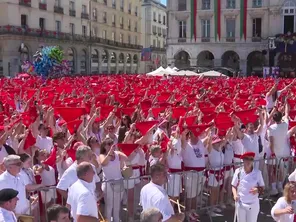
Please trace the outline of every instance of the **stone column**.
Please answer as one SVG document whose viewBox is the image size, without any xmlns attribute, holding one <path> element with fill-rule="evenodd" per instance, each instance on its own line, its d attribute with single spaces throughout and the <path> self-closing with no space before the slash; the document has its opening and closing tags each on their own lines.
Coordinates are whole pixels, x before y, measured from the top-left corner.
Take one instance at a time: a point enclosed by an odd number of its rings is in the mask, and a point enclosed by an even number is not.
<svg viewBox="0 0 296 222">
<path fill-rule="evenodd" d="M 247 60 L 243 59 L 241 59 L 240 62 L 240 69 L 244 76 L 247 76 L 248 72 L 247 74 Z"/>
<path fill-rule="evenodd" d="M 216 67 L 222 66 L 222 60 L 220 59 L 214 59 L 213 63 L 215 68 Z"/>
<path fill-rule="evenodd" d="M 196 66 L 197 64 L 197 58 L 193 58 L 189 59 L 190 61 L 190 66 Z"/>
</svg>

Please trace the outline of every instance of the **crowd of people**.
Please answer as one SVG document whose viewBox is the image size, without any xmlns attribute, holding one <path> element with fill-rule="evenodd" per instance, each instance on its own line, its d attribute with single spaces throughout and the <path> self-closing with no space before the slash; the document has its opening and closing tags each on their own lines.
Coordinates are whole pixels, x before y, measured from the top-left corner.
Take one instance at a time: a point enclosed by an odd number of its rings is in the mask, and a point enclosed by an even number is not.
<svg viewBox="0 0 296 222">
<path fill-rule="evenodd" d="M 83 76 L 75 78 L 68 77 L 44 80 L 34 77 L 23 79 L 0 79 L 0 221 L 14 221 L 18 218 L 29 217 L 34 221 L 68 222 L 71 218 L 78 222 L 95 221 L 104 218 L 108 221 L 120 222 L 123 207 L 128 207 L 126 221 L 134 221 L 141 205 L 141 221 L 183 221 L 185 217 L 190 221 L 199 221 L 199 216 L 196 211 L 205 191 L 210 194 L 207 201 L 209 217 L 217 216 L 229 205 L 235 206 L 235 216 L 239 222 L 257 221 L 259 210 L 259 195 L 267 191 L 270 195 L 284 194 L 270 212 L 276 221 L 294 222 L 293 200 L 296 200 L 296 171 L 289 176 L 290 182 L 286 183 L 287 166 L 291 156 L 295 155 L 296 142 L 295 138 L 296 126 L 296 101 L 294 93 L 296 89 L 296 82 L 288 79 L 277 81 L 252 77 L 244 78 L 219 78 L 213 79 L 190 77 L 156 77 L 119 75 L 115 76 Z"/>
</svg>

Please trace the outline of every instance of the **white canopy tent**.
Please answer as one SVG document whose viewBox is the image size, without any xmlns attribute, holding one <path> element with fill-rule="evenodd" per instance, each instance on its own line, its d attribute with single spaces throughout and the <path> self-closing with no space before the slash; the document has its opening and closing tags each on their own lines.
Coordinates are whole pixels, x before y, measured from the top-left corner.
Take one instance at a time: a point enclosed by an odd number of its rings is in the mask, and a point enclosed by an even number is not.
<svg viewBox="0 0 296 222">
<path fill-rule="evenodd" d="M 209 71 L 198 74 L 201 75 L 205 77 L 227 77 L 227 76 L 223 74 L 216 71 L 212 71 L 214 70 L 210 71 Z"/>
<path fill-rule="evenodd" d="M 146 74 L 149 76 L 163 76 L 162 72 L 166 70 L 161 66 L 162 67 L 160 67 L 157 69 L 149 73 Z"/>
<path fill-rule="evenodd" d="M 186 70 L 180 70 L 182 71 L 175 72 L 172 74 L 170 75 L 175 76 L 199 76 L 199 74 L 192 71 Z"/>
<path fill-rule="evenodd" d="M 165 70 L 167 73 L 168 74 L 172 74 L 176 72 L 177 71 L 173 69 L 168 66 Z"/>
</svg>

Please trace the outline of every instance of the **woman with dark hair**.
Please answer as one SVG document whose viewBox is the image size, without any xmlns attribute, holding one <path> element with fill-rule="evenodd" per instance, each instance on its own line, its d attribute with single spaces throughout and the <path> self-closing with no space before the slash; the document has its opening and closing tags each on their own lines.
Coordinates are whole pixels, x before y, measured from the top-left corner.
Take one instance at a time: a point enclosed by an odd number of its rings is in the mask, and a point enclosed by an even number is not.
<svg viewBox="0 0 296 222">
<path fill-rule="evenodd" d="M 122 117 L 120 126 L 118 130 L 118 143 L 122 143 L 124 141 L 126 132 L 129 131 L 129 130 L 131 126 L 132 122 L 131 118 L 127 115 L 126 115 L 122 116 Z"/>
<path fill-rule="evenodd" d="M 107 220 L 111 222 L 111 217 L 113 216 L 113 222 L 119 222 L 120 206 L 123 194 L 124 189 L 123 184 L 121 170 L 124 166 L 127 159 L 127 156 L 123 153 L 119 151 L 115 151 L 116 146 L 111 138 L 106 138 L 101 145 L 100 154 L 99 158 L 102 166 L 103 174 L 103 180 L 108 182 L 102 183 L 102 189 L 104 193 L 105 207 L 105 215 Z"/>
</svg>

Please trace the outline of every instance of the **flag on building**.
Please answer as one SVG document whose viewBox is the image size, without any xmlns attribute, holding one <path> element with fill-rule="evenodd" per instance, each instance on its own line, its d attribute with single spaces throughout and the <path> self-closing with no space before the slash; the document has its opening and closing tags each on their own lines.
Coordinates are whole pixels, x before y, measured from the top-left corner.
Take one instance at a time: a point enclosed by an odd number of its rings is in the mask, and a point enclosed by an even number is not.
<svg viewBox="0 0 296 222">
<path fill-rule="evenodd" d="M 151 48 L 143 48 L 141 54 L 141 61 L 151 61 Z"/>
</svg>

